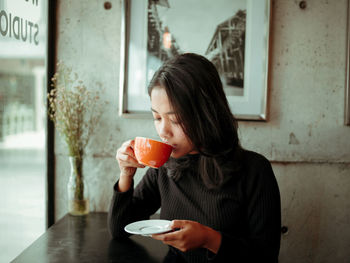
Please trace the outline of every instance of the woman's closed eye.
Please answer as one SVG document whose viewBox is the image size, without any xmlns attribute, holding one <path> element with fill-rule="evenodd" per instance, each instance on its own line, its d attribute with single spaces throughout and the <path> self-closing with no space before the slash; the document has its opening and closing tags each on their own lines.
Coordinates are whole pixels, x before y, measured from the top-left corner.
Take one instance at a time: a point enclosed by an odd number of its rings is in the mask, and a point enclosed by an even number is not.
<svg viewBox="0 0 350 263">
<path fill-rule="evenodd" d="M 180 123 L 175 119 L 168 118 L 168 122 L 169 120 L 172 124 L 177 125 Z M 157 115 L 154 115 L 153 118 L 154 121 L 158 121 L 157 122 L 162 120 L 162 117 Z"/>
<path fill-rule="evenodd" d="M 162 119 L 159 117 L 154 117 L 154 119 L 153 117 L 154 121 L 160 121 Z"/>
<path fill-rule="evenodd" d="M 179 125 L 180 123 L 176 120 L 170 120 L 171 123 L 175 125 Z"/>
</svg>

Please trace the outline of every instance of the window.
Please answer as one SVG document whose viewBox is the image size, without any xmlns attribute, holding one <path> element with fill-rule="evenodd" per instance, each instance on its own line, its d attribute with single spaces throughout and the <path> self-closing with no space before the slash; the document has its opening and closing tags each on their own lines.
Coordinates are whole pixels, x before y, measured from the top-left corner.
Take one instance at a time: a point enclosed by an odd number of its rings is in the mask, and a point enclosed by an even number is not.
<svg viewBox="0 0 350 263">
<path fill-rule="evenodd" d="M 47 0 L 5 0 L 0 2 L 0 190 L 2 198 L 0 200 L 0 231 L 1 235 L 0 244 L 0 262 L 8 262 L 13 259 L 45 231 L 46 227 L 46 112 L 45 104 L 46 98 L 46 70 L 47 14 Z"/>
</svg>

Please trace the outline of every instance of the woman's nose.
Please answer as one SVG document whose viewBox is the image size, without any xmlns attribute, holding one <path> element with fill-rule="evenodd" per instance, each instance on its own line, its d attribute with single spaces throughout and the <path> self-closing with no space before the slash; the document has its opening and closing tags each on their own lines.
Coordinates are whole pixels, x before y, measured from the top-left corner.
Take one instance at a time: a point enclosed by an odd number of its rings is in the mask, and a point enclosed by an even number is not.
<svg viewBox="0 0 350 263">
<path fill-rule="evenodd" d="M 170 123 L 166 122 L 168 121 L 165 121 L 161 122 L 161 123 L 159 127 L 159 136 L 164 139 L 169 139 L 171 137 L 172 131 L 171 133 L 171 128 Z"/>
</svg>

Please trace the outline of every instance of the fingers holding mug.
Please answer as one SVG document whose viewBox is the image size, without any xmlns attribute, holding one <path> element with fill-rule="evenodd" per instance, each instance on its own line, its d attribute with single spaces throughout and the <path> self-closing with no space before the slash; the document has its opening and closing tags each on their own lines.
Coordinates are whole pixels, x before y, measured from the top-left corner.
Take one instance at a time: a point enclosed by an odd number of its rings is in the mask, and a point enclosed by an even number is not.
<svg viewBox="0 0 350 263">
<path fill-rule="evenodd" d="M 133 150 L 134 140 L 131 140 L 124 142 L 121 147 L 117 150 L 116 159 L 122 172 L 126 171 L 131 170 L 131 172 L 137 168 L 144 168 L 145 166 L 139 163 L 136 158 Z M 136 168 L 134 169 L 128 169 L 130 168 Z"/>
</svg>

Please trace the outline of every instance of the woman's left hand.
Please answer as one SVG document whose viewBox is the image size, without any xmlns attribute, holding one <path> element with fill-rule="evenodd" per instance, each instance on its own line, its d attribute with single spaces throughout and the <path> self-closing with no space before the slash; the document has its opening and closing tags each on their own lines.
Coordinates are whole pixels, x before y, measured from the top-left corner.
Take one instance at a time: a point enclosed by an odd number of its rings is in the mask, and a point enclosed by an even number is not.
<svg viewBox="0 0 350 263">
<path fill-rule="evenodd" d="M 152 238 L 162 241 L 166 244 L 170 245 L 184 252 L 197 248 L 206 248 L 216 254 L 219 249 L 221 242 L 221 234 L 213 229 L 194 221 L 184 220 L 172 220 L 171 228 L 176 231 L 168 233 L 152 235 Z"/>
</svg>

